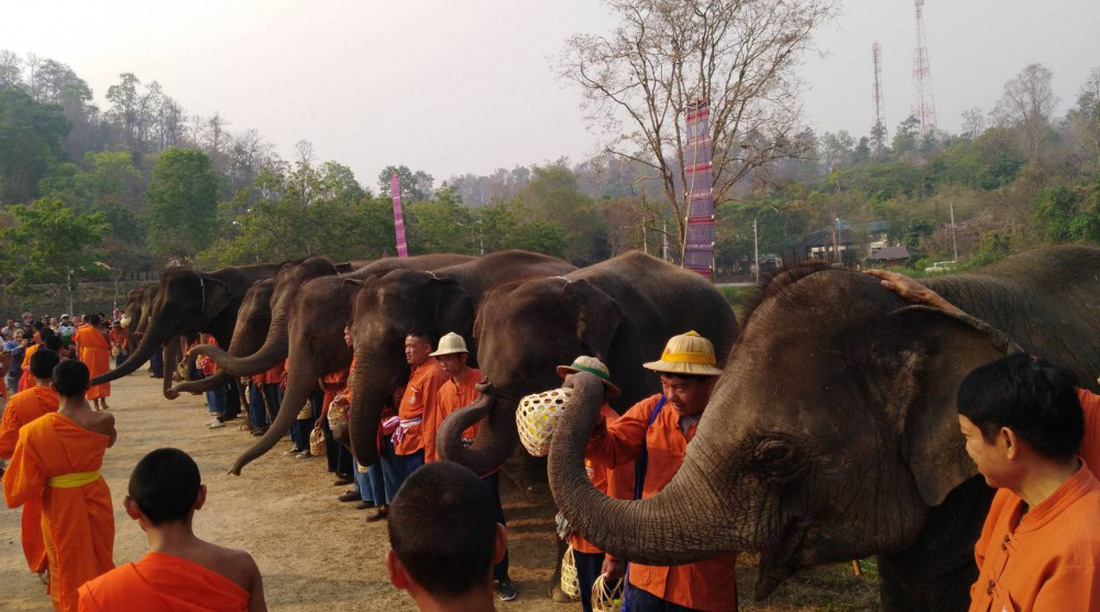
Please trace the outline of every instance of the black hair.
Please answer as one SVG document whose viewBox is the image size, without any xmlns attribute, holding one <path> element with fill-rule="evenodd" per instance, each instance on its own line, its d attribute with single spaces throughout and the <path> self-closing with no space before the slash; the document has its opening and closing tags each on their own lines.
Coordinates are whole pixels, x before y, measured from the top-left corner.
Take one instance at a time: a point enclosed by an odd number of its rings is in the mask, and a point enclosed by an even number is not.
<svg viewBox="0 0 1100 612">
<path fill-rule="evenodd" d="M 42 328 L 48 328 L 40 321 L 34 321 L 32 325 L 35 329 L 35 330 L 40 331 L 44 329 Z"/>
<path fill-rule="evenodd" d="M 1084 416 L 1076 391 L 1076 377 L 1073 372 L 1040 359 L 1033 359 L 1028 355 L 1021 353 L 1003 358 L 978 368 L 970 373 L 959 388 L 957 399 L 958 412 L 969 419 L 980 430 L 987 441 L 991 440 L 1002 426 L 1010 429 L 1038 454 L 1051 459 L 1061 460 L 1071 458 L 1077 454 L 1084 435 Z"/>
<path fill-rule="evenodd" d="M 43 336 L 43 348 L 56 352 L 60 351 L 63 345 L 63 342 L 61 337 L 55 334 L 52 334 Z"/>
<path fill-rule="evenodd" d="M 409 329 L 406 333 L 406 337 L 411 336 L 426 339 L 430 345 L 433 343 L 433 334 L 426 328 L 417 326 Z"/>
<path fill-rule="evenodd" d="M 496 530 L 495 503 L 489 487 L 467 468 L 458 464 L 444 461 L 431 463 L 415 471 L 401 486 L 390 507 L 388 527 L 391 546 L 412 579 L 429 593 L 437 597 L 454 598 L 468 593 L 488 577 L 492 565 Z"/>
<path fill-rule="evenodd" d="M 94 326 L 99 324 L 101 320 L 100 315 L 96 314 L 92 314 L 88 316 L 88 323 Z"/>
<path fill-rule="evenodd" d="M 90 374 L 86 365 L 78 360 L 67 360 L 61 362 L 54 368 L 52 378 L 54 387 L 61 397 L 83 397 L 90 385 Z"/>
<path fill-rule="evenodd" d="M 30 372 L 35 378 L 46 379 L 50 379 L 54 369 L 60 362 L 60 356 L 54 350 L 48 349 L 39 349 L 31 356 L 30 363 Z"/>
<path fill-rule="evenodd" d="M 39 329 L 39 336 L 43 341 L 50 337 L 57 336 L 56 332 L 51 328 L 47 327 L 42 327 L 44 328 Z"/>
<path fill-rule="evenodd" d="M 688 381 L 695 381 L 703 383 L 709 382 L 712 379 L 717 377 L 713 375 L 695 374 L 672 372 L 658 372 L 659 375 L 667 377 L 676 377 Z"/>
<path fill-rule="evenodd" d="M 154 526 L 186 520 L 194 507 L 201 483 L 201 477 L 197 464 L 186 452 L 173 448 L 159 448 L 145 455 L 134 468 L 129 481 L 128 494 Z"/>
</svg>

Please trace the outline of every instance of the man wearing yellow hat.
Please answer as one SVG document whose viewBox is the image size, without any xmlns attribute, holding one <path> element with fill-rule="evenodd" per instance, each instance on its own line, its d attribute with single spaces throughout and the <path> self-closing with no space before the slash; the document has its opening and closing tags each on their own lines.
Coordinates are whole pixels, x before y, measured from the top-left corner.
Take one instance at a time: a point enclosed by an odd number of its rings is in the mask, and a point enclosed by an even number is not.
<svg viewBox="0 0 1100 612">
<path fill-rule="evenodd" d="M 440 338 L 437 350 L 429 354 L 439 363 L 448 380 L 439 389 L 434 411 L 425 411 L 423 429 L 425 463 L 443 460 L 436 449 L 436 437 L 438 428 L 446 417 L 456 410 L 473 403 L 477 396 L 476 384 L 481 380 L 480 370 L 468 367 L 468 351 L 464 338 L 451 331 Z M 509 577 L 509 557 L 506 549 L 503 559 L 493 567 L 494 586 L 502 600 L 510 601 L 516 598 L 516 590 Z M 499 493 L 499 466 L 495 471 L 482 477 L 494 495 L 496 519 L 501 525 L 506 525 Z M 464 438 L 472 439 L 476 435 L 477 425 L 473 425 L 462 434 Z"/>
<path fill-rule="evenodd" d="M 688 444 L 694 437 L 699 420 L 709 401 L 716 377 L 723 372 L 717 368 L 713 344 L 692 331 L 670 338 L 659 361 L 642 364 L 646 368 L 659 373 L 663 392 L 640 401 L 613 423 L 600 419 L 587 450 L 586 457 L 597 463 L 611 467 L 637 460 L 635 491 L 635 499 L 650 498 L 667 485 L 680 467 Z M 676 566 L 653 566 L 631 563 L 628 571 L 629 592 L 627 596 L 634 612 L 696 610 L 714 611 L 735 610 L 737 606 L 735 571 L 736 554 L 728 554 L 692 564 Z"/>
</svg>

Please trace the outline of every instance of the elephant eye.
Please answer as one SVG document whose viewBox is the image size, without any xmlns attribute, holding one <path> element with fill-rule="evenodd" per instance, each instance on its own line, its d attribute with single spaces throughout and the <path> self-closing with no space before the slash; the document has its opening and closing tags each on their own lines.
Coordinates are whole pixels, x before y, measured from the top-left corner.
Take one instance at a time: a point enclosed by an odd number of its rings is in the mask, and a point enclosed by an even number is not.
<svg viewBox="0 0 1100 612">
<path fill-rule="evenodd" d="M 766 472 L 780 476 L 790 474 L 798 468 L 799 463 L 798 459 L 799 455 L 796 448 L 787 440 L 771 438 L 760 441 L 756 447 L 754 455 L 761 469 Z"/>
</svg>

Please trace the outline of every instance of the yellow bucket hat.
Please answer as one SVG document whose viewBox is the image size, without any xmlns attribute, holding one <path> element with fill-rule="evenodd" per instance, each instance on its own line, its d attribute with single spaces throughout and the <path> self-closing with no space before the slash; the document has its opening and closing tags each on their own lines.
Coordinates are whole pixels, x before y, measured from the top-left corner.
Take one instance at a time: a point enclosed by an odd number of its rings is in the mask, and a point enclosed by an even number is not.
<svg viewBox="0 0 1100 612">
<path fill-rule="evenodd" d="M 716 367 L 715 351 L 711 342 L 694 331 L 690 331 L 686 333 L 674 336 L 669 340 L 659 360 L 642 364 L 645 368 L 663 373 L 714 376 L 722 374 L 722 370 Z"/>
</svg>

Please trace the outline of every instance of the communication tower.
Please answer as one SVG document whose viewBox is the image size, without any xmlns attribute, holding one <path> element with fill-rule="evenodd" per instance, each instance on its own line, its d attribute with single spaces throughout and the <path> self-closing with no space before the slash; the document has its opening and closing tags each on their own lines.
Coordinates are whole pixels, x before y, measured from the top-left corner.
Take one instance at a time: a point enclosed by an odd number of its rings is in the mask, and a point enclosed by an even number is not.
<svg viewBox="0 0 1100 612">
<path fill-rule="evenodd" d="M 923 20 L 923 12 L 924 0 L 914 0 L 915 9 L 916 39 L 916 46 L 914 53 L 913 75 L 915 84 L 913 115 L 919 122 L 922 133 L 926 133 L 935 129 L 937 121 L 930 71 L 928 52 Z"/>
<path fill-rule="evenodd" d="M 873 97 L 875 120 L 871 132 L 871 141 L 872 149 L 876 152 L 881 151 L 885 144 L 887 136 L 887 130 L 882 105 L 881 62 L 881 45 L 876 41 L 872 46 L 872 51 L 874 71 L 873 90 Z"/>
</svg>

